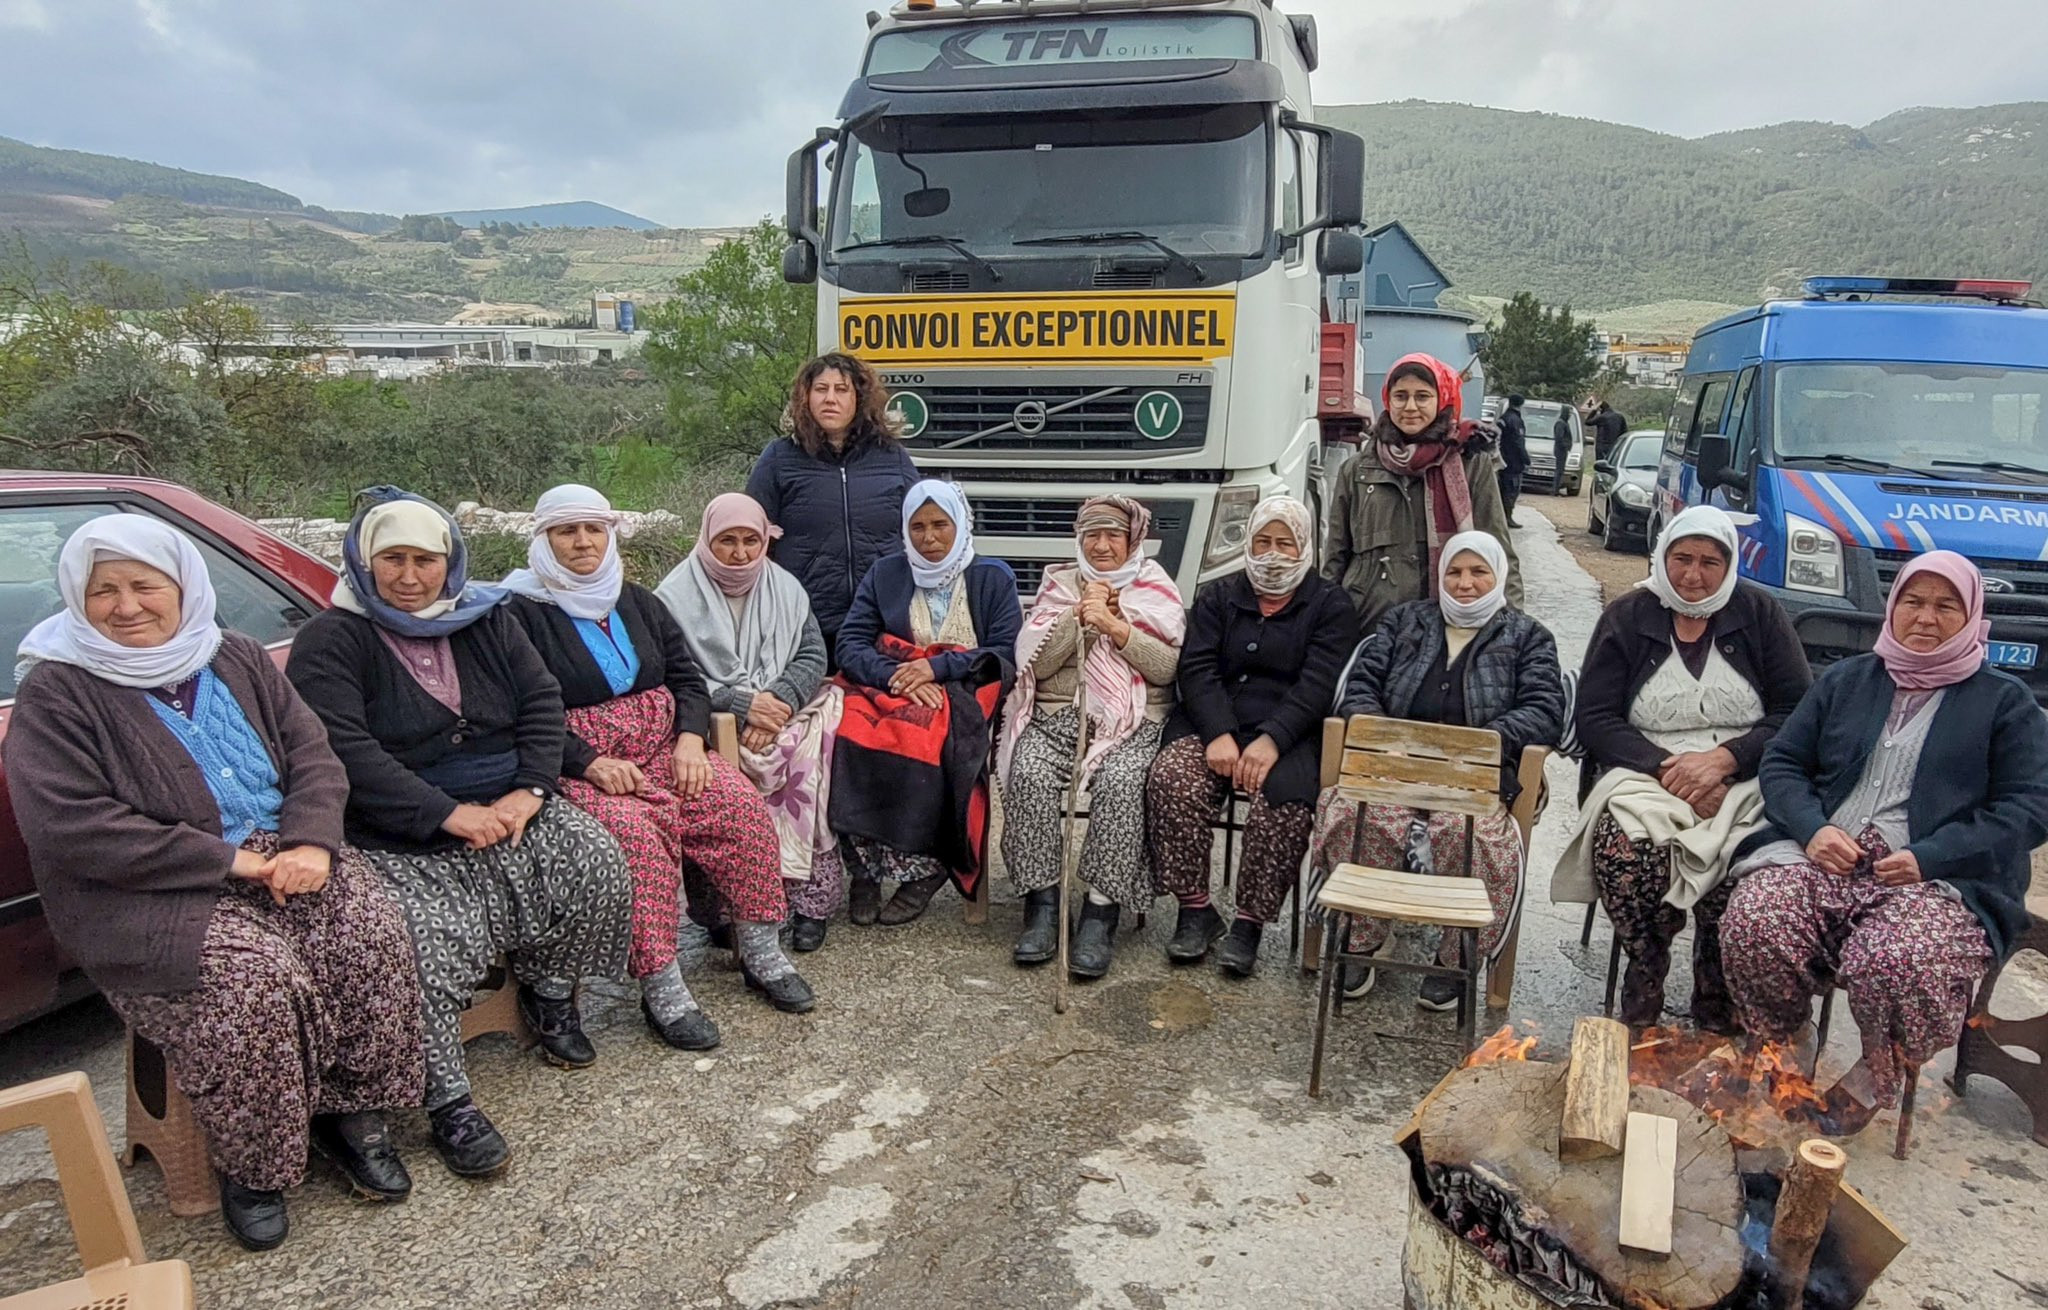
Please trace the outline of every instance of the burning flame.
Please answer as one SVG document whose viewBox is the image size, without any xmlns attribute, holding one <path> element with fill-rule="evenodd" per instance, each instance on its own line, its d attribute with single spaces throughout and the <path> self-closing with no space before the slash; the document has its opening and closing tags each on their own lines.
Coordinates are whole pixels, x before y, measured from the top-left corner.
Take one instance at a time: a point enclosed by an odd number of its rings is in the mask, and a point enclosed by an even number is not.
<svg viewBox="0 0 2048 1310">
<path fill-rule="evenodd" d="M 1649 1029 L 1632 1048 L 1630 1082 L 1660 1086 L 1679 1095 L 1717 1121 L 1734 1140 L 1746 1146 L 1790 1145 L 1811 1134 L 1812 1114 L 1825 1106 L 1825 1097 L 1805 1073 L 1800 1053 L 1790 1044 L 1766 1043 L 1747 1061 L 1737 1045 L 1717 1036 L 1676 1029 Z"/>
<path fill-rule="evenodd" d="M 1514 1024 L 1505 1025 L 1479 1045 L 1464 1062 L 1464 1067 L 1470 1068 L 1504 1060 L 1515 1061 L 1528 1061 L 1539 1039 L 1535 1034 L 1524 1037 L 1517 1037 Z"/>
</svg>

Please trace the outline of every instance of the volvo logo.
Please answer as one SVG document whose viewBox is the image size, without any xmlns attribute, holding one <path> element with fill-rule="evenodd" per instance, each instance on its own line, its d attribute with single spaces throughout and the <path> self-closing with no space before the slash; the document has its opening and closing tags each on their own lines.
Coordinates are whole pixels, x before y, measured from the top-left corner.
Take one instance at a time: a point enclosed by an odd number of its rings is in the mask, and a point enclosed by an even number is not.
<svg viewBox="0 0 2048 1310">
<path fill-rule="evenodd" d="M 2006 579 L 1985 574 L 1983 578 L 1983 585 L 1986 592 L 1994 594 L 2011 594 L 2017 591 L 2016 584 Z"/>
<path fill-rule="evenodd" d="M 1041 434 L 1049 424 L 1048 407 L 1042 400 L 1025 400 L 1015 407 L 1012 420 L 1019 433 L 1027 437 Z"/>
</svg>

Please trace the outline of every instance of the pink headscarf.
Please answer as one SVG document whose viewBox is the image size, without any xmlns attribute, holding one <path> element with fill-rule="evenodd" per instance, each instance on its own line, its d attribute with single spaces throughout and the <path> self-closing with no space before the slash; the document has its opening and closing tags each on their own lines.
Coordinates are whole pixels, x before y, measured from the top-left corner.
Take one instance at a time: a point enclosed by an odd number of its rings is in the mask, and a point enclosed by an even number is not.
<svg viewBox="0 0 2048 1310">
<path fill-rule="evenodd" d="M 761 534 L 765 543 L 781 536 L 783 530 L 771 524 L 762 506 L 745 493 L 726 493 L 713 498 L 706 506 L 693 552 L 704 572 L 725 596 L 740 597 L 752 592 L 768 562 L 766 549 L 750 563 L 739 566 L 729 565 L 716 558 L 710 549 L 711 542 L 721 533 L 737 527 L 750 527 Z"/>
<path fill-rule="evenodd" d="M 1968 558 L 1952 551 L 1936 550 L 1919 555 L 1900 571 L 1888 596 L 1883 629 L 1874 646 L 1895 683 L 1904 690 L 1925 691 L 1956 684 L 1974 675 L 1986 658 L 1990 624 L 1984 617 L 1984 590 L 1981 574 Z M 1965 624 L 1957 634 L 1931 652 L 1915 651 L 1893 636 L 1893 621 L 1898 601 L 1910 580 L 1922 573 L 1932 573 L 1951 584 L 1963 601 L 1967 614 Z"/>
</svg>

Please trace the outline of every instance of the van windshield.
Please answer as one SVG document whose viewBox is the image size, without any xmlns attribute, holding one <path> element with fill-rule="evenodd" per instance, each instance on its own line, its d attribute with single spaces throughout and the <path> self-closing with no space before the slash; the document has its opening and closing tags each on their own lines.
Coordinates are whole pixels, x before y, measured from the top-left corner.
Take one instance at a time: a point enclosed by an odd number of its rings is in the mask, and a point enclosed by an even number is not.
<svg viewBox="0 0 2048 1310">
<path fill-rule="evenodd" d="M 2048 370 L 1916 363 L 1793 363 L 1777 368 L 1773 394 L 1773 439 L 1777 456 L 1788 463 L 1837 455 L 1953 477 L 1981 467 L 1994 475 L 2036 480 L 2027 470 L 2042 470 L 2041 481 L 2048 476 Z"/>
</svg>

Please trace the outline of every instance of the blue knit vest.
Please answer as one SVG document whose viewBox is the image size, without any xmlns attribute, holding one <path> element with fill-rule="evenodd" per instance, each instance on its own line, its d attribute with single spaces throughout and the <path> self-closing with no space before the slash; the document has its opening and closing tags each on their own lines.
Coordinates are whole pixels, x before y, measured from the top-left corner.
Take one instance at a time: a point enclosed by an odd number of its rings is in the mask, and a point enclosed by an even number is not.
<svg viewBox="0 0 2048 1310">
<path fill-rule="evenodd" d="M 209 668 L 201 671 L 193 716 L 189 719 L 154 696 L 144 697 L 161 722 L 173 733 L 198 765 L 218 805 L 223 836 L 229 844 L 238 846 L 256 831 L 277 831 L 284 799 L 273 759 L 229 689 Z"/>
</svg>

